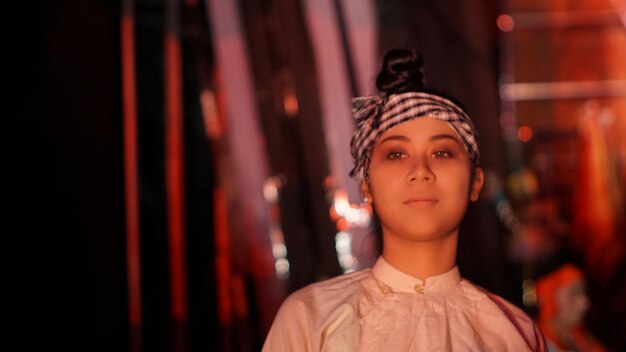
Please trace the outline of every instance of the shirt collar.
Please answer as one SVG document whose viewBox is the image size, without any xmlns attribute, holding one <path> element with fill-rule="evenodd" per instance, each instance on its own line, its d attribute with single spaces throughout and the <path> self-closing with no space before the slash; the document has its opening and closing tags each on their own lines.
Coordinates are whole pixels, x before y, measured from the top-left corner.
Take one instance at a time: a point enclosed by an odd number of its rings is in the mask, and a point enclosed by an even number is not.
<svg viewBox="0 0 626 352">
<path fill-rule="evenodd" d="M 426 278 L 425 282 L 409 275 L 397 269 L 384 260 L 381 255 L 372 268 L 372 272 L 375 278 L 383 284 L 387 286 L 392 292 L 417 293 L 437 293 L 451 290 L 457 286 L 461 280 L 460 272 L 457 266 L 445 273 Z"/>
</svg>

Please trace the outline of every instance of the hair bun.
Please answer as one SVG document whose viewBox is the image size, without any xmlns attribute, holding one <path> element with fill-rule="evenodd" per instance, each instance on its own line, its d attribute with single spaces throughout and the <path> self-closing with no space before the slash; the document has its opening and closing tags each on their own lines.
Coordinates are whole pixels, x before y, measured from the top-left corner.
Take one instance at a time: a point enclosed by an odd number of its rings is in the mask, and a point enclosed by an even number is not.
<svg viewBox="0 0 626 352">
<path fill-rule="evenodd" d="M 422 55 L 418 52 L 404 49 L 393 49 L 388 51 L 384 58 L 382 68 L 377 77 L 376 84 L 377 88 L 388 96 L 392 94 L 419 91 L 425 89 L 424 75 L 422 67 L 423 63 Z"/>
</svg>

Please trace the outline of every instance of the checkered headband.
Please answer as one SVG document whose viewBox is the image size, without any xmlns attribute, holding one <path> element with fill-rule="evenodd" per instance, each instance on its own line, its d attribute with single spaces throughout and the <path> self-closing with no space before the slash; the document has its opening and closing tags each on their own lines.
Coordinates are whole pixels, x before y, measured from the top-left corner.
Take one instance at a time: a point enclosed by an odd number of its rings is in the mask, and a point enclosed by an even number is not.
<svg viewBox="0 0 626 352">
<path fill-rule="evenodd" d="M 406 92 L 408 93 L 393 94 L 387 97 L 375 96 L 369 96 L 353 98 L 352 113 L 357 122 L 357 126 L 351 140 L 351 152 L 354 162 L 354 166 L 349 175 L 360 181 L 365 181 L 370 162 L 370 155 L 376 141 L 384 132 L 393 127 L 404 122 L 427 115 L 432 118 L 447 122 L 458 135 L 462 141 L 472 163 L 475 167 L 479 165 L 479 152 L 477 144 L 477 132 L 470 118 L 461 108 L 451 101 L 435 94 L 424 92 Z"/>
</svg>

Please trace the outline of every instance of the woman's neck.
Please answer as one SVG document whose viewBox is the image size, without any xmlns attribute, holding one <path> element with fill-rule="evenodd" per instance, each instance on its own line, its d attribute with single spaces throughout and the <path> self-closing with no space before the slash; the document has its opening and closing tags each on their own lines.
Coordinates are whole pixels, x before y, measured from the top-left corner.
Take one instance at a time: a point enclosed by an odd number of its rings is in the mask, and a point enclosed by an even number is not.
<svg viewBox="0 0 626 352">
<path fill-rule="evenodd" d="M 407 274 L 424 281 L 426 278 L 447 272 L 453 268 L 456 264 L 456 256 L 458 237 L 458 231 L 447 236 L 431 241 L 418 242 L 405 239 L 391 235 L 384 236 L 383 257 L 388 263 L 397 269 Z"/>
</svg>

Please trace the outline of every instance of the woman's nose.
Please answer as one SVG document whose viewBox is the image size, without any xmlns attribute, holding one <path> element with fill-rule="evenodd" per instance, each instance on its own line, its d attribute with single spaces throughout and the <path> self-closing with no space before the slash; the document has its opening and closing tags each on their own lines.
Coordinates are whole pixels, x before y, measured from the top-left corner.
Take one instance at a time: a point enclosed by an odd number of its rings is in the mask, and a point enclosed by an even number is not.
<svg viewBox="0 0 626 352">
<path fill-rule="evenodd" d="M 407 175 L 407 182 L 423 181 L 431 183 L 435 181 L 436 179 L 435 175 L 431 169 L 429 164 L 427 160 L 421 159 L 416 160 L 409 171 Z"/>
</svg>

